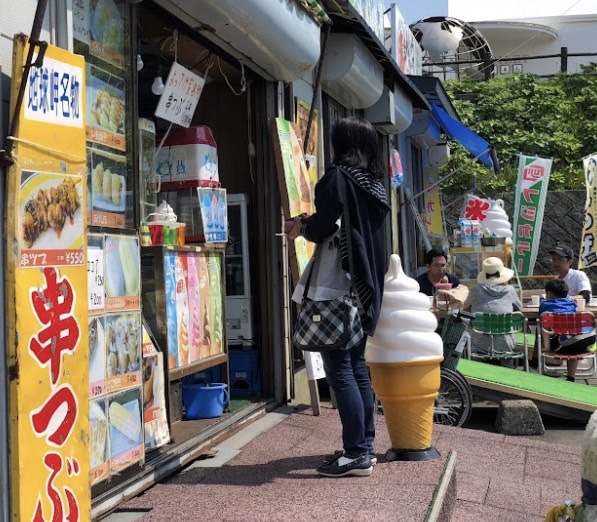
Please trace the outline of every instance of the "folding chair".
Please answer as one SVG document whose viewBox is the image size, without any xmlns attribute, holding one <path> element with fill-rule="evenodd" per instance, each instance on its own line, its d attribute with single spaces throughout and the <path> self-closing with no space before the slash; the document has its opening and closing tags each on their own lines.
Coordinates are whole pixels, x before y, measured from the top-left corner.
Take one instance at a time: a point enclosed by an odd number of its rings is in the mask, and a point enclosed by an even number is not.
<svg viewBox="0 0 597 522">
<path fill-rule="evenodd" d="M 571 313 L 558 313 L 546 312 L 542 313 L 539 319 L 540 331 L 538 338 L 538 362 L 539 372 L 549 375 L 565 374 L 567 366 L 555 365 L 552 361 L 566 362 L 570 360 L 588 361 L 584 368 L 579 364 L 576 374 L 577 377 L 590 377 L 595 373 L 596 367 L 595 352 L 588 352 L 575 355 L 560 354 L 556 352 L 542 352 L 542 335 L 543 331 L 551 336 L 574 336 L 591 332 L 595 333 L 596 322 L 594 314 L 587 311 Z"/>
<path fill-rule="evenodd" d="M 523 336 L 523 352 L 517 351 L 495 352 L 494 343 L 496 336 L 513 335 L 520 332 L 526 334 L 527 321 L 524 315 L 520 312 L 513 312 L 509 313 L 476 313 L 474 318 L 471 323 L 472 330 L 478 333 L 490 336 L 491 340 L 489 353 L 469 352 L 469 358 L 477 360 L 488 361 L 495 361 L 511 359 L 518 359 L 523 358 L 525 371 L 528 371 L 528 344 L 526 335 Z"/>
</svg>

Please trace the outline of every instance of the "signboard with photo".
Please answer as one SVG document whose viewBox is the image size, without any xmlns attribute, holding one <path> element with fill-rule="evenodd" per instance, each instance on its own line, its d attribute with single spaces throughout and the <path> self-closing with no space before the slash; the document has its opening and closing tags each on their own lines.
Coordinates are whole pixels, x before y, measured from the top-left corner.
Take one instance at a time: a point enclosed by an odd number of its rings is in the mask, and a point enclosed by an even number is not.
<svg viewBox="0 0 597 522">
<path fill-rule="evenodd" d="M 18 201 L 18 228 L 19 264 L 21 268 L 34 267 L 84 265 L 84 226 L 82 176 L 23 170 L 21 174 Z"/>
<path fill-rule="evenodd" d="M 110 452 L 109 445 L 109 434 L 107 414 L 107 404 L 105 398 L 103 397 L 90 401 L 90 409 L 89 413 L 90 425 L 90 481 L 92 485 L 108 478 L 110 474 L 109 456 Z"/>
<path fill-rule="evenodd" d="M 104 226 L 112 228 L 125 228 L 125 219 L 127 192 L 127 168 L 125 156 L 113 154 L 95 149 L 89 148 L 87 152 L 89 169 L 88 183 L 90 203 L 90 210 L 89 223 L 94 226 Z"/>
<path fill-rule="evenodd" d="M 145 438 L 145 447 L 146 451 L 158 448 L 168 443 L 170 438 L 166 409 L 164 373 L 164 361 L 163 354 L 159 351 L 151 338 L 145 325 L 143 323 L 142 328 L 143 372 L 143 411 Z"/>
<path fill-rule="evenodd" d="M 101 144 L 113 148 L 124 151 L 126 150 L 125 124 L 126 117 L 125 92 L 125 80 L 95 66 L 87 65 L 87 84 L 86 135 L 88 141 Z"/>
<path fill-rule="evenodd" d="M 135 310 L 140 310 L 140 264 L 139 241 L 138 236 L 106 235 L 104 246 L 105 258 L 104 264 L 105 270 L 106 310 L 110 311 Z"/>
<path fill-rule="evenodd" d="M 128 313 L 106 314 L 105 319 L 105 338 L 107 373 L 107 391 L 112 392 L 141 384 L 141 321 L 140 312 Z"/>
<path fill-rule="evenodd" d="M 112 473 L 121 471 L 136 462 L 143 460 L 144 456 L 142 405 L 142 387 L 137 387 L 120 393 L 112 395 L 107 398 L 108 408 L 109 441 L 110 467 Z"/>
</svg>

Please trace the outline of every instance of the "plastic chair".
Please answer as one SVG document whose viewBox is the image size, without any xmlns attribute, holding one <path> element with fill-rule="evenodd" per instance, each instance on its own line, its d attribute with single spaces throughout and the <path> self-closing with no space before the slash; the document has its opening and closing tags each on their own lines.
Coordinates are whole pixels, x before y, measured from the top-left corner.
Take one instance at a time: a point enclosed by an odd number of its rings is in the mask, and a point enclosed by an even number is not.
<svg viewBox="0 0 597 522">
<path fill-rule="evenodd" d="M 512 334 L 521 333 L 526 334 L 527 326 L 527 321 L 525 317 L 521 312 L 501 313 L 479 313 L 475 314 L 474 318 L 471 322 L 471 326 L 474 331 L 491 337 L 490 349 L 489 353 L 469 352 L 469 358 L 482 361 L 497 360 L 518 359 L 523 358 L 525 371 L 528 371 L 528 344 L 526 335 L 523 336 L 523 352 L 516 351 L 500 352 L 495 352 L 494 347 L 494 341 L 496 336 L 502 336 Z"/>
<path fill-rule="evenodd" d="M 593 313 L 586 311 L 581 312 L 569 313 L 558 313 L 546 312 L 542 313 L 539 319 L 541 333 L 545 332 L 551 336 L 562 336 L 566 335 L 573 336 L 587 333 L 591 331 L 595 334 L 596 321 Z M 538 362 L 539 372 L 549 375 L 557 375 L 562 373 L 566 373 L 566 366 L 550 364 L 552 360 L 563 362 L 570 360 L 585 360 L 589 362 L 588 367 L 582 368 L 579 366 L 576 373 L 577 377 L 591 377 L 595 372 L 596 367 L 595 352 L 588 352 L 575 355 L 560 354 L 556 352 L 549 352 L 543 353 L 542 348 L 542 335 L 538 335 Z"/>
</svg>

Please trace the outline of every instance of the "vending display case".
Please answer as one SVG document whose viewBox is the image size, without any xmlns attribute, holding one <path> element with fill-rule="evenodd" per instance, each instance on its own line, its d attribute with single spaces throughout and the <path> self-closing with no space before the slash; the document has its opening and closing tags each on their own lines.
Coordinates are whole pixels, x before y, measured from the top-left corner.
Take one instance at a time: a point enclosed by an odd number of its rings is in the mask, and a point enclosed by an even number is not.
<svg viewBox="0 0 597 522">
<path fill-rule="evenodd" d="M 182 418 L 182 403 L 180 395 L 181 380 L 187 376 L 221 364 L 222 382 L 228 383 L 227 364 L 228 360 L 224 326 L 225 322 L 223 271 L 224 249 L 222 245 L 200 245 L 143 247 L 141 255 L 143 314 L 155 339 L 165 354 L 167 379 L 169 390 L 169 418 L 172 423 Z"/>
<path fill-rule="evenodd" d="M 226 304 L 227 320 L 226 325 L 228 342 L 241 341 L 249 341 L 254 339 L 251 287 L 249 263 L 248 226 L 248 194 L 228 194 L 228 205 L 229 240 L 226 252 L 225 270 L 226 276 Z"/>
</svg>

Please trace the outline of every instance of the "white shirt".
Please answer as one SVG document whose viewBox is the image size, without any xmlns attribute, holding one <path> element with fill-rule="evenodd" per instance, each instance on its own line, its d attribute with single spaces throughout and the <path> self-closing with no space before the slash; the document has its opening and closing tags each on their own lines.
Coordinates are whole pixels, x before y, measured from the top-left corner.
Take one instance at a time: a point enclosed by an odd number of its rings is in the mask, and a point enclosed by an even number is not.
<svg viewBox="0 0 597 522">
<path fill-rule="evenodd" d="M 570 269 L 567 274 L 563 279 L 567 283 L 569 290 L 568 296 L 579 295 L 581 291 L 587 291 L 592 292 L 591 284 L 589 279 L 587 275 L 582 271 L 574 269 Z"/>
</svg>

